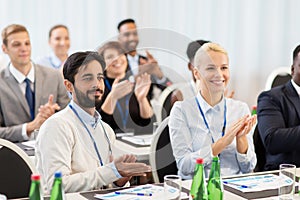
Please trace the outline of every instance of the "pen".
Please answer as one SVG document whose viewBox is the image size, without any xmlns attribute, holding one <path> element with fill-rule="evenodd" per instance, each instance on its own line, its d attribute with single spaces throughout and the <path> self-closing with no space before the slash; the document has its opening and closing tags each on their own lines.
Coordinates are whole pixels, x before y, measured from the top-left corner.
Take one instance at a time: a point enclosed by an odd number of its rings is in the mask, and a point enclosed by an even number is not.
<svg viewBox="0 0 300 200">
<path fill-rule="evenodd" d="M 152 194 L 150 193 L 141 193 L 127 192 L 115 192 L 115 194 L 121 194 L 130 195 L 145 196 L 152 196 Z"/>
<path fill-rule="evenodd" d="M 237 186 L 244 188 L 252 188 L 249 186 L 243 185 L 241 184 L 233 183 L 225 181 L 222 182 L 225 184 L 227 184 Z"/>
</svg>

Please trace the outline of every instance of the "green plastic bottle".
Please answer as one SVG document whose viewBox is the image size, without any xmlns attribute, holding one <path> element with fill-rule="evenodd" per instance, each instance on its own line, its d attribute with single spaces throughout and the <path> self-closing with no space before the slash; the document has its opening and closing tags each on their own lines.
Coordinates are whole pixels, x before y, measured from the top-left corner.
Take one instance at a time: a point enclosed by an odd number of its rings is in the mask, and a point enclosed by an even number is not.
<svg viewBox="0 0 300 200">
<path fill-rule="evenodd" d="M 31 184 L 29 194 L 29 199 L 32 200 L 39 200 L 43 199 L 40 192 L 40 175 L 32 174 L 31 177 Z"/>
<path fill-rule="evenodd" d="M 193 200 L 208 200 L 208 196 L 205 179 L 204 171 L 204 167 L 203 165 L 204 161 L 202 158 L 198 158 L 196 161 L 195 173 L 193 179 L 191 188 L 190 193 L 192 197 Z"/>
<path fill-rule="evenodd" d="M 64 193 L 62 185 L 62 173 L 60 172 L 56 172 L 54 176 L 54 180 L 51 192 L 50 199 L 51 200 L 62 200 L 66 199 L 64 197 Z"/>
<path fill-rule="evenodd" d="M 251 115 L 253 115 L 257 114 L 257 106 L 255 105 L 252 106 Z"/>
<path fill-rule="evenodd" d="M 208 199 L 211 200 L 223 200 L 223 185 L 222 180 L 220 174 L 220 165 L 219 158 L 216 156 L 217 157 L 213 157 L 212 166 L 210 172 L 208 184 L 207 186 L 208 190 Z"/>
</svg>

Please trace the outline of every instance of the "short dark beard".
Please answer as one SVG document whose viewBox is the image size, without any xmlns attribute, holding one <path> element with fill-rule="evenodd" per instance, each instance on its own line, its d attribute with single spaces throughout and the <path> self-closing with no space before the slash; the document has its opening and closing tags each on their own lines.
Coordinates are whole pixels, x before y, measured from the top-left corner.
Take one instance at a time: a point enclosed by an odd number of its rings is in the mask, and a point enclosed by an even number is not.
<svg viewBox="0 0 300 200">
<path fill-rule="evenodd" d="M 124 46 L 126 53 L 130 53 L 131 52 L 136 51 L 137 45 L 137 43 L 135 47 L 132 47 L 128 44 L 131 42 L 126 42 Z"/>
<path fill-rule="evenodd" d="M 85 94 L 79 90 L 74 86 L 74 91 L 76 95 L 78 102 L 79 105 L 85 108 L 93 108 L 102 101 L 100 100 L 102 99 L 96 99 L 98 98 L 92 99 L 91 99 L 88 97 L 89 93 L 94 93 L 96 91 L 100 91 L 103 95 L 103 90 L 98 89 L 94 90 L 88 90 Z"/>
</svg>

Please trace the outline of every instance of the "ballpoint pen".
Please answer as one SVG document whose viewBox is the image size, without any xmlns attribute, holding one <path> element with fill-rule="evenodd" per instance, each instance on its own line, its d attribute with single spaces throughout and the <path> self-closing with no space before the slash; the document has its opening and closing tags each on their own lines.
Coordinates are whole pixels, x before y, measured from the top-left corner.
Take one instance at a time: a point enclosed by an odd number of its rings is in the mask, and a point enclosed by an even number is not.
<svg viewBox="0 0 300 200">
<path fill-rule="evenodd" d="M 244 185 L 230 182 L 224 181 L 222 182 L 225 184 L 232 185 L 244 188 L 251 188 L 251 186 Z"/>
<path fill-rule="evenodd" d="M 145 196 L 152 196 L 152 193 L 141 193 L 127 192 L 117 192 L 116 190 L 115 194 L 121 194 L 130 195 Z"/>
</svg>

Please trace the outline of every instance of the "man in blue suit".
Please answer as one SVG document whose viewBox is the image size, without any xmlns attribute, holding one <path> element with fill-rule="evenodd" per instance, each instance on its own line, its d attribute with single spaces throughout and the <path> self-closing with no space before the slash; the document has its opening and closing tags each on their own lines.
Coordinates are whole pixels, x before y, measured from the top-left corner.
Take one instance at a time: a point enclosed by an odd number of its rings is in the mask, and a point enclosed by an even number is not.
<svg viewBox="0 0 300 200">
<path fill-rule="evenodd" d="M 293 63 L 291 67 L 292 80 L 285 84 L 271 89 L 271 90 L 263 92 L 258 96 L 258 128 L 263 143 L 265 147 L 266 161 L 264 168 L 264 170 L 272 170 L 279 169 L 279 165 L 282 163 L 287 163 L 294 164 L 298 167 L 300 167 L 300 100 L 299 96 L 300 94 L 300 45 L 298 45 L 293 52 Z"/>
</svg>

